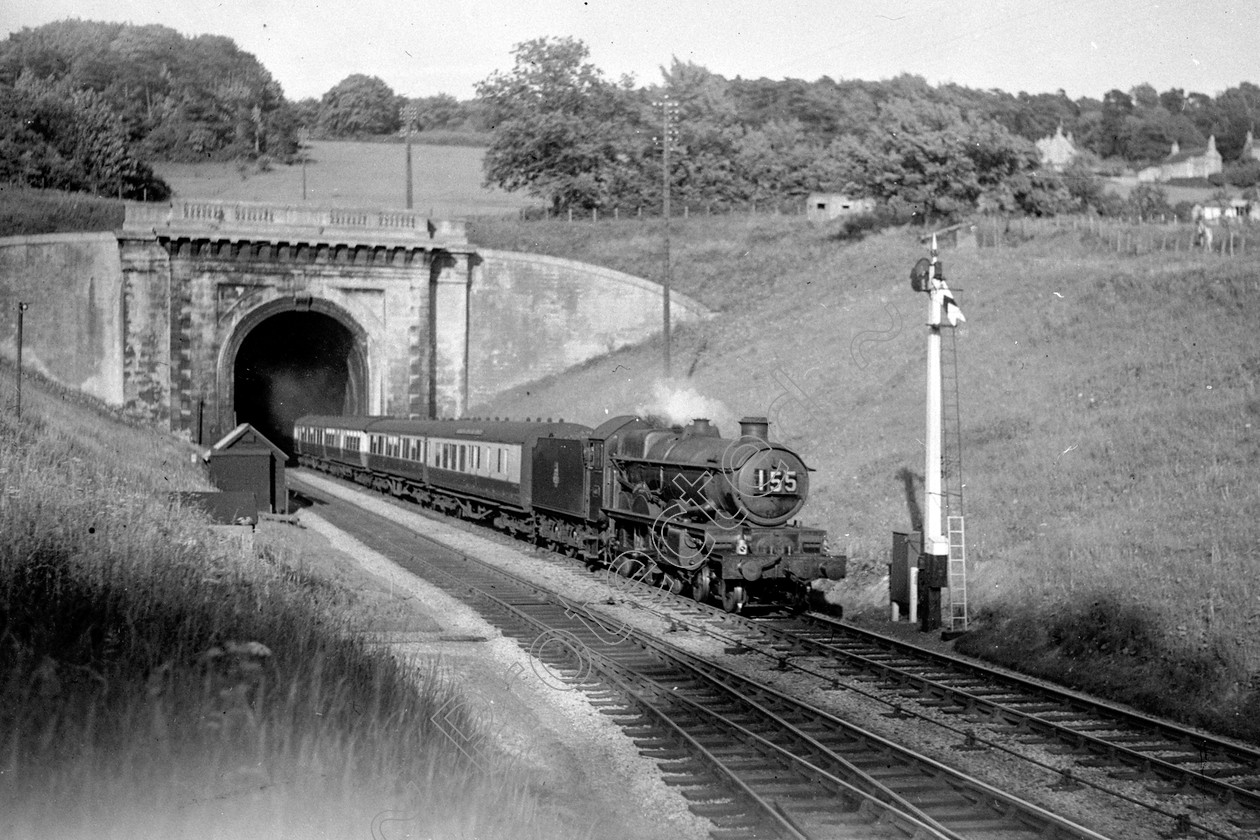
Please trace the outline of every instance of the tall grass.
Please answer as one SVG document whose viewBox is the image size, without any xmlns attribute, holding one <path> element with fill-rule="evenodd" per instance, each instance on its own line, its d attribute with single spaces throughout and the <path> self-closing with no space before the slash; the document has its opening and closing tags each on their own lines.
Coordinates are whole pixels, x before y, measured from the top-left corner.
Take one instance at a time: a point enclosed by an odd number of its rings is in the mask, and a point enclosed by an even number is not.
<svg viewBox="0 0 1260 840">
<path fill-rule="evenodd" d="M 942 251 L 944 270 L 968 320 L 956 334 L 972 612 L 996 629 L 981 646 L 1031 670 L 1047 664 L 1066 636 L 1046 628 L 1098 623 L 1097 614 L 1148 634 L 1147 641 L 1105 654 L 1106 632 L 1094 654 L 1080 644 L 1060 658 L 1057 675 L 1118 672 L 1115 659 L 1130 661 L 1133 685 L 1185 684 L 1179 674 L 1194 673 L 1201 689 L 1157 706 L 1152 691 L 1123 692 L 1120 679 L 1102 687 L 1114 695 L 1255 738 L 1256 675 L 1260 673 L 1260 589 L 1257 585 L 1260 439 L 1260 354 L 1254 334 L 1260 311 L 1260 248 L 1225 257 L 1213 252 L 1108 250 L 1087 227 L 1017 224 L 999 247 Z M 472 409 L 473 414 L 555 416 L 593 424 L 651 403 L 656 393 L 690 392 L 726 406 L 728 415 L 767 414 L 773 433 L 798 450 L 815 471 L 802 520 L 828 528 L 833 548 L 850 556 L 847 607 L 882 614 L 891 530 L 910 530 L 922 501 L 926 300 L 909 288 L 909 270 L 926 252 L 917 230 L 890 230 L 850 244 L 795 217 L 742 215 L 675 221 L 672 229 L 673 285 L 721 312 L 717 319 L 677 331 L 670 378 L 662 377 L 660 340 L 613 354 L 553 380 L 531 383 Z M 664 265 L 660 222 L 524 223 L 484 218 L 473 225 L 472 239 L 483 246 L 535 250 L 656 278 Z M 1001 642 L 1034 636 L 1047 640 L 1043 650 Z M 786 398 L 788 380 L 810 403 Z"/>
<path fill-rule="evenodd" d="M 49 190 L 31 189 L 9 185 L 0 187 L 0 236 L 20 236 L 64 232 L 109 231 L 121 229 L 124 219 L 124 202 L 92 195 Z"/>
<path fill-rule="evenodd" d="M 22 420 L 15 418 L 11 368 L 0 369 L 0 652 L 0 831 L 4 837 L 368 837 L 374 817 L 386 812 L 411 815 L 410 830 L 465 836 L 543 836 L 546 832 L 528 821 L 537 806 L 523 778 L 466 760 L 486 737 L 449 678 L 437 667 L 420 668 L 364 644 L 348 614 L 321 605 L 321 584 L 265 557 L 247 558 L 217 545 L 201 516 L 169 501 L 165 491 L 206 487 L 199 471 L 190 466 L 189 448 L 151 430 L 118 424 L 99 413 L 25 382 Z M 430 718 L 444 706 L 442 728 Z"/>
</svg>

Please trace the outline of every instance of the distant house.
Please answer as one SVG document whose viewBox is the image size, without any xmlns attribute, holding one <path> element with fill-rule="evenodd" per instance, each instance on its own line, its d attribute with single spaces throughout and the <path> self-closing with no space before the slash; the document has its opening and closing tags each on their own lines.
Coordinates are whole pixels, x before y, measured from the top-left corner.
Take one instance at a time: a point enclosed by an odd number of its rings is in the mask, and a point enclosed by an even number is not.
<svg viewBox="0 0 1260 840">
<path fill-rule="evenodd" d="M 1248 130 L 1246 134 L 1244 146 L 1240 157 L 1240 161 L 1255 160 L 1260 161 L 1260 148 L 1255 143 L 1252 131 Z"/>
<path fill-rule="evenodd" d="M 1201 219 L 1208 223 L 1237 220 L 1260 220 L 1260 204 L 1239 197 L 1225 200 L 1216 199 L 1195 205 L 1192 211 L 1193 219 Z"/>
<path fill-rule="evenodd" d="M 1076 156 L 1077 152 L 1072 135 L 1063 133 L 1062 124 L 1057 127 L 1055 135 L 1037 140 L 1035 144 L 1041 156 L 1042 164 L 1056 171 L 1062 171 Z"/>
<path fill-rule="evenodd" d="M 1175 140 L 1171 145 L 1170 155 L 1163 161 L 1157 165 L 1145 168 L 1138 173 L 1138 180 L 1142 182 L 1166 181 L 1181 178 L 1203 178 L 1222 171 L 1223 165 L 1222 158 L 1216 148 L 1214 135 L 1209 138 L 1206 150 L 1182 151 Z"/>
<path fill-rule="evenodd" d="M 854 199 L 842 194 L 814 193 L 808 196 L 806 205 L 807 217 L 810 222 L 825 222 L 840 218 L 873 212 L 875 208 L 874 199 L 864 198 Z"/>
</svg>

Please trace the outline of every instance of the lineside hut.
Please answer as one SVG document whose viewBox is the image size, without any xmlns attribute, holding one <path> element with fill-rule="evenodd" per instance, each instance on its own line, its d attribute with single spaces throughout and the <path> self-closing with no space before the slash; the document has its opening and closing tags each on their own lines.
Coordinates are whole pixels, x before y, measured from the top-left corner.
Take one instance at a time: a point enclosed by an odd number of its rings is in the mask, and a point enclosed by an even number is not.
<svg viewBox="0 0 1260 840">
<path fill-rule="evenodd" d="M 806 210 L 807 219 L 812 223 L 823 223 L 842 218 L 874 212 L 875 207 L 874 199 L 866 198 L 855 199 L 843 194 L 823 193 L 812 193 L 807 197 Z"/>
<path fill-rule="evenodd" d="M 287 514 L 287 485 L 285 475 L 286 454 L 248 423 L 242 423 L 213 445 L 206 457 L 209 467 L 211 481 L 223 491 L 251 491 L 255 494 L 260 508 L 275 514 Z"/>
</svg>

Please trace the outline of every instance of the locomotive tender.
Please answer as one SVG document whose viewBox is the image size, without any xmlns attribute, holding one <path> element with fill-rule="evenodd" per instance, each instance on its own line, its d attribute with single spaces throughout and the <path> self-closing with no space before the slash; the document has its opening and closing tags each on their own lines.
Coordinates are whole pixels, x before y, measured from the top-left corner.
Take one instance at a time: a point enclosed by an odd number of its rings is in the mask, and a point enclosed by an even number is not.
<svg viewBox="0 0 1260 840">
<path fill-rule="evenodd" d="M 825 531 L 790 522 L 808 499 L 809 470 L 799 456 L 787 447 L 769 440 L 767 420 L 755 417 L 741 419 L 739 438 L 724 438 L 708 420 L 698 419 L 684 428 L 666 428 L 630 415 L 613 418 L 594 429 L 573 423 L 469 419 L 435 420 L 311 415 L 295 420 L 294 439 L 297 462 L 468 520 L 481 521 L 513 535 L 681 593 L 685 588 L 696 600 L 714 600 L 729 611 L 740 611 L 752 593 L 766 600 L 803 603 L 815 578 L 843 578 L 847 558 L 828 554 Z"/>
</svg>

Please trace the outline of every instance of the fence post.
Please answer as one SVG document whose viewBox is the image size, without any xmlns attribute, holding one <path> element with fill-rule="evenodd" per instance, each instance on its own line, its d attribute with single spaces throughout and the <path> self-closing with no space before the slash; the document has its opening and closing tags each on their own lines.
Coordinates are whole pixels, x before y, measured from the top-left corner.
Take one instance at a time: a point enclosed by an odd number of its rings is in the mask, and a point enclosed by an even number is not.
<svg viewBox="0 0 1260 840">
<path fill-rule="evenodd" d="M 573 218 L 573 212 L 571 206 L 568 210 L 568 222 L 572 224 Z"/>
</svg>

